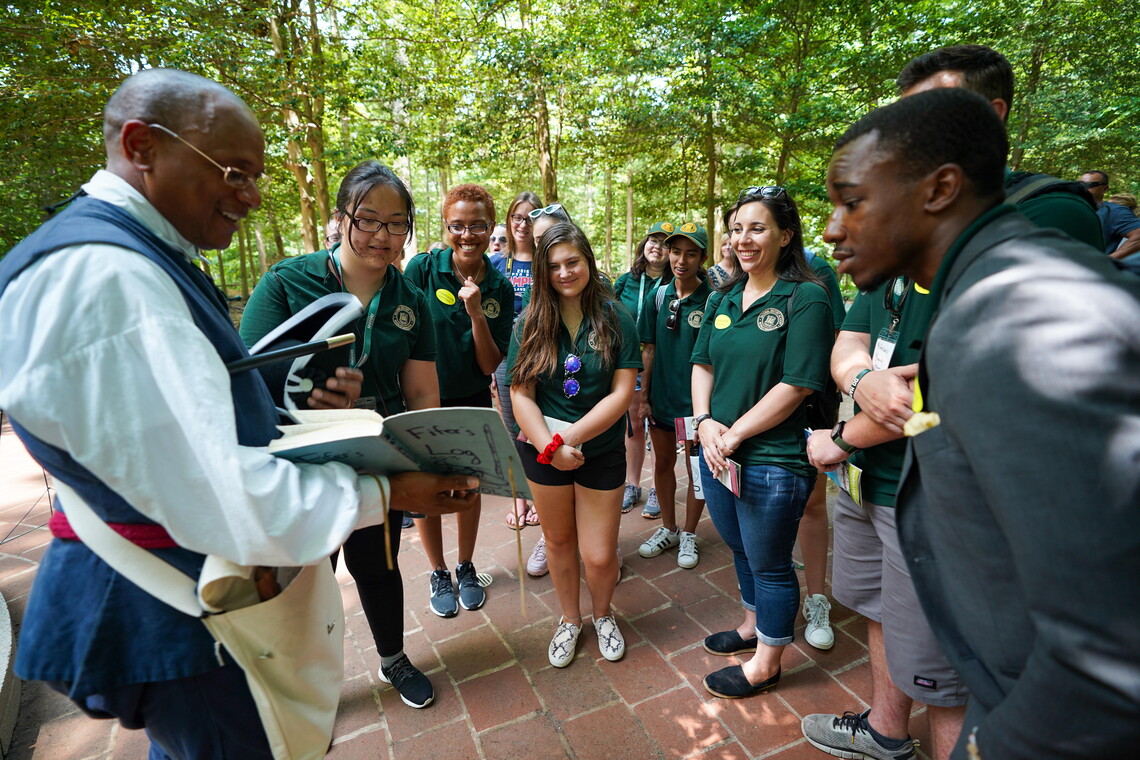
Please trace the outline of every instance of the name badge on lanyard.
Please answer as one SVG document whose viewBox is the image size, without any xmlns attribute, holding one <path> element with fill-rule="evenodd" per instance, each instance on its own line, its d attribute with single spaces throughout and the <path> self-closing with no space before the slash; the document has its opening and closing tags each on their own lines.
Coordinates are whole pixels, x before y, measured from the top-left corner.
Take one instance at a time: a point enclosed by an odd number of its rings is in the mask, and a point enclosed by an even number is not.
<svg viewBox="0 0 1140 760">
<path fill-rule="evenodd" d="M 904 277 L 896 277 L 884 294 L 884 307 L 889 313 L 891 320 L 889 326 L 881 329 L 876 340 L 872 356 L 872 369 L 878 371 L 889 367 L 900 336 L 898 329 L 901 318 L 902 309 L 909 291 L 909 281 Z"/>
</svg>

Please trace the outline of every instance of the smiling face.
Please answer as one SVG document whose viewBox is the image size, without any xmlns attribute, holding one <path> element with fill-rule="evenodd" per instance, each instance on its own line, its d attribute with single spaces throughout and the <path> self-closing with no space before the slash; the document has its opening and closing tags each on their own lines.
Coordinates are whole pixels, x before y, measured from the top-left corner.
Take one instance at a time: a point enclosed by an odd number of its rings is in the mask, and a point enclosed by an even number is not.
<svg viewBox="0 0 1140 760">
<path fill-rule="evenodd" d="M 674 277 L 687 289 L 695 284 L 703 261 L 706 255 L 705 251 L 692 241 L 683 236 L 675 236 L 670 241 L 668 251 L 668 259 Z"/>
<path fill-rule="evenodd" d="M 730 242 L 742 270 L 749 274 L 774 272 L 779 256 L 781 248 L 789 243 L 793 236 L 793 232 L 779 227 L 770 211 L 764 203 L 758 200 L 742 205 L 737 211 L 732 220 Z"/>
<path fill-rule="evenodd" d="M 408 210 L 401 194 L 390 185 L 375 185 L 360 201 L 354 209 L 349 209 L 341 221 L 342 255 L 347 250 L 355 261 L 376 273 L 382 272 L 402 254 L 408 234 L 392 235 L 385 226 L 374 232 L 364 232 L 352 224 L 352 219 L 363 220 L 377 220 L 383 222 L 409 222 Z"/>
<path fill-rule="evenodd" d="M 534 242 L 532 224 L 529 214 L 537 207 L 526 201 L 522 201 L 511 211 L 507 221 L 509 228 L 509 233 L 513 239 L 515 249 L 527 249 L 533 246 Z"/>
<path fill-rule="evenodd" d="M 506 226 L 502 224 L 498 224 L 493 230 L 490 237 L 489 253 L 496 253 L 508 250 L 506 243 L 508 234 Z"/>
<path fill-rule="evenodd" d="M 154 138 L 153 156 L 142 178 L 147 199 L 189 242 L 203 249 L 224 249 L 229 245 L 241 219 L 261 204 L 261 194 L 254 184 L 240 190 L 225 183 L 223 172 L 178 139 L 151 128 Z M 180 128 L 178 133 L 181 138 L 224 167 L 232 167 L 255 176 L 264 171 L 264 140 L 259 126 L 243 104 L 214 96 L 196 119 Z"/>
<path fill-rule="evenodd" d="M 658 233 L 650 236 L 646 242 L 644 250 L 644 255 L 649 267 L 655 268 L 664 266 L 667 262 L 667 253 L 663 244 L 666 237 L 663 233 Z"/>
<path fill-rule="evenodd" d="M 485 253 L 489 245 L 491 231 L 493 224 L 489 211 L 481 201 L 458 200 L 451 204 L 445 212 L 445 240 L 463 262 L 475 263 Z M 455 233 L 450 230 L 451 225 L 459 225 L 465 227 L 463 231 Z M 485 231 L 477 232 L 470 230 L 471 226 L 482 226 Z"/>
<path fill-rule="evenodd" d="M 901 179 L 901 168 L 893 157 L 877 149 L 877 135 L 873 132 L 856 139 L 836 151 L 829 167 L 827 179 L 828 194 L 833 206 L 824 234 L 824 239 L 835 246 L 833 254 L 839 272 L 851 275 L 856 285 L 863 290 L 871 290 L 899 273 L 914 277 L 915 253 L 925 225 L 920 194 L 915 191 L 915 182 Z"/>
<path fill-rule="evenodd" d="M 554 292 L 564 301 L 578 299 L 588 284 L 590 276 L 589 265 L 586 256 L 572 243 L 557 243 L 551 247 L 548 254 L 550 283 Z"/>
</svg>

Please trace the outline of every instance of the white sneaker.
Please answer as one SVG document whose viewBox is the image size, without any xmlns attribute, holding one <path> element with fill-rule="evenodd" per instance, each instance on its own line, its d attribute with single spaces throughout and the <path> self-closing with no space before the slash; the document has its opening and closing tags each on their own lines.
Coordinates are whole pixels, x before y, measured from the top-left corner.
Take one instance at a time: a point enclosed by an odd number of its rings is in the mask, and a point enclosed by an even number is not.
<svg viewBox="0 0 1140 760">
<path fill-rule="evenodd" d="M 581 630 L 580 626 L 561 618 L 556 632 L 549 645 L 548 652 L 548 659 L 553 666 L 561 668 L 569 665 L 575 657 L 577 644 Z"/>
<path fill-rule="evenodd" d="M 807 623 L 805 631 L 805 639 L 809 645 L 821 650 L 829 650 L 834 644 L 834 634 L 829 621 L 829 613 L 831 605 L 826 596 L 819 594 L 806 596 L 803 605 L 803 613 Z"/>
<path fill-rule="evenodd" d="M 601 618 L 595 619 L 594 624 L 598 639 L 599 649 L 603 657 L 609 661 L 613 662 L 621 659 L 625 652 L 625 641 L 612 614 Z"/>
<path fill-rule="evenodd" d="M 541 577 L 548 573 L 545 537 L 541 536 L 534 547 L 526 565 L 526 569 L 528 574 L 534 577 Z"/>
<path fill-rule="evenodd" d="M 696 545 L 696 533 L 681 531 L 679 535 L 678 564 L 681 568 L 689 569 L 694 568 L 699 562 L 699 555 Z"/>
<path fill-rule="evenodd" d="M 667 527 L 661 526 L 640 546 L 638 551 L 641 556 L 647 558 L 655 557 L 661 554 L 664 550 L 673 548 L 678 546 L 680 542 L 680 532 L 670 531 Z"/>
</svg>

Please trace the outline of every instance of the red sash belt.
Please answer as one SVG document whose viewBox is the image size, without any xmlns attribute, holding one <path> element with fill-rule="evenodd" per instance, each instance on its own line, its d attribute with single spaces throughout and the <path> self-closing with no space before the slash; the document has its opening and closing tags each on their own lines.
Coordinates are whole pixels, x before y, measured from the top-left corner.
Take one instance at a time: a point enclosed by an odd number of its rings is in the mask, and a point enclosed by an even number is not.
<svg viewBox="0 0 1140 760">
<path fill-rule="evenodd" d="M 132 543 L 141 547 L 152 549 L 177 547 L 176 543 L 161 525 L 151 524 L 114 523 L 107 522 L 109 527 Z M 52 514 L 49 524 L 50 531 L 54 537 L 66 540 L 79 541 L 81 540 L 72 528 L 65 514 L 56 509 Z"/>
</svg>

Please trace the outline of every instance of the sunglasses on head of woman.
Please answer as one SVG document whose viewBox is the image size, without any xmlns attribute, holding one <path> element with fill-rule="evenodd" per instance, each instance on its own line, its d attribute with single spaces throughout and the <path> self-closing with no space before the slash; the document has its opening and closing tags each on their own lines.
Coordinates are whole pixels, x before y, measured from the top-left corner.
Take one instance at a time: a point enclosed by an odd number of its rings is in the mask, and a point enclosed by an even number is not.
<svg viewBox="0 0 1140 760">
<path fill-rule="evenodd" d="M 738 197 L 738 201 L 759 196 L 763 198 L 776 199 L 787 195 L 786 189 L 780 186 L 750 186 L 742 191 Z"/>
<path fill-rule="evenodd" d="M 528 216 L 531 221 L 536 220 L 545 214 L 554 214 L 559 211 L 563 211 L 562 215 L 568 218 L 568 214 L 563 210 L 563 206 L 558 203 L 554 203 L 542 208 L 536 208 L 529 212 Z"/>
</svg>

